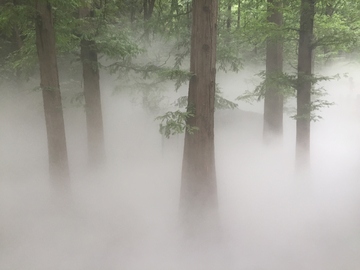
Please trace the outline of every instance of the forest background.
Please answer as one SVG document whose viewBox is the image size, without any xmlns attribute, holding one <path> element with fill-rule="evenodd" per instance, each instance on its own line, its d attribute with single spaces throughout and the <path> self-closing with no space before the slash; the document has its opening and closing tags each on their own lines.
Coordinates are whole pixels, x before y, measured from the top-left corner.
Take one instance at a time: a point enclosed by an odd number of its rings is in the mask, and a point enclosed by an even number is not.
<svg viewBox="0 0 360 270">
<path fill-rule="evenodd" d="M 96 253 L 95 264 L 108 264 L 112 267 L 134 268 L 138 262 L 140 269 L 146 269 L 147 256 L 154 257 L 154 266 L 179 260 L 171 250 L 170 262 L 161 259 L 160 251 L 152 254 L 150 246 L 159 237 L 161 249 L 176 241 L 168 225 L 175 226 L 175 214 L 179 198 L 183 137 L 182 132 L 197 132 L 197 128 L 186 121 L 193 116 L 187 105 L 187 83 L 194 74 L 189 73 L 191 44 L 192 1 L 165 1 L 155 0 L 133 1 L 4 1 L 0 3 L 1 67 L 2 171 L 4 222 L 3 234 L 9 243 L 4 250 L 4 265 L 24 267 L 16 258 L 27 253 L 28 269 L 38 269 L 38 262 L 32 261 L 30 257 L 40 258 L 47 246 L 50 258 L 42 258 L 47 266 L 68 257 L 68 265 L 86 264 L 86 259 Z M 284 179 L 293 179 L 292 170 L 299 160 L 310 167 L 310 143 L 315 150 L 311 163 L 316 169 L 308 179 L 323 179 L 320 156 L 330 148 L 342 152 L 346 151 L 327 136 L 317 137 L 319 126 L 315 126 L 314 143 L 310 142 L 310 120 L 322 120 L 320 110 L 340 103 L 349 109 L 345 120 L 338 124 L 351 142 L 359 130 L 347 132 L 346 123 L 351 124 L 357 114 L 359 83 L 354 71 L 359 59 L 360 4 L 356 1 L 251 1 L 237 0 L 218 2 L 216 56 L 218 73 L 215 97 L 215 125 L 218 129 L 217 145 L 219 207 L 223 222 L 232 225 L 224 226 L 234 232 L 237 224 L 254 239 L 239 232 L 235 238 L 245 240 L 252 251 L 259 242 L 262 255 L 273 265 L 322 264 L 335 249 L 335 238 L 327 236 L 346 228 L 352 236 L 354 202 L 344 201 L 343 195 L 348 196 L 353 183 L 352 159 L 353 145 L 342 162 L 328 162 L 349 175 L 345 178 L 352 184 L 340 189 L 344 194 L 320 193 L 295 202 L 290 199 L 294 186 Z M 324 253 L 304 262 L 295 254 L 304 248 L 299 236 L 289 237 L 311 224 L 310 232 L 317 231 L 327 218 L 334 222 L 319 238 L 317 244 L 322 247 L 321 241 L 330 241 L 330 246 Z M 308 48 L 311 52 L 311 72 L 303 77 L 299 66 L 301 24 L 304 6 L 314 6 L 313 28 Z M 53 188 L 69 192 L 85 222 L 52 209 L 40 210 L 48 203 L 53 204 Z M 211 264 L 210 257 L 214 255 L 214 263 L 222 263 L 225 255 L 210 248 L 203 254 L 196 254 L 190 261 L 195 264 Z M 325 214 L 321 220 L 310 221 L 317 213 L 329 211 L 323 204 L 332 200 L 337 213 L 346 221 L 338 223 Z M 298 112 L 301 82 L 309 83 L 308 94 L 313 98 L 304 102 L 306 111 Z M 263 265 L 250 258 L 257 252 L 250 251 L 246 259 L 225 259 L 230 265 Z M 272 88 L 276 98 L 285 101 L 267 107 L 266 102 L 250 106 L 243 101 L 256 102 L 266 99 Z M 70 258 L 70 239 L 86 222 L 85 232 L 78 234 L 74 243 L 78 258 Z M 288 262 L 279 259 L 288 240 L 295 243 Z M 278 137 L 285 150 L 281 153 L 263 149 L 263 144 L 278 144 Z M 346 250 L 353 252 L 360 240 L 344 241 L 351 237 L 341 235 Z M 115 261 L 117 254 L 125 250 L 131 254 L 123 265 Z M 306 157 L 299 157 L 298 150 L 305 129 Z M 280 63 L 271 74 L 267 59 L 275 55 Z M 288 239 L 279 238 L 279 230 L 287 224 L 295 228 L 285 232 Z M 268 254 L 265 247 L 273 241 L 278 248 Z M 264 214 L 268 202 L 274 203 L 270 217 Z M 296 219 L 287 213 L 293 211 L 300 216 L 300 225 L 295 226 Z M 43 242 L 35 240 L 39 235 L 51 236 Z M 25 221 L 30 223 L 32 234 L 21 224 Z M 107 251 L 115 234 L 113 253 Z M 116 194 L 120 189 L 127 190 L 119 200 Z M 49 42 L 54 51 L 41 50 Z M 340 119 L 338 110 L 331 118 L 335 122 Z M 347 263 L 354 266 L 357 260 L 355 255 Z M 324 179 L 313 185 L 330 185 Z M 232 244 L 241 250 L 243 246 L 236 240 Z M 53 26 L 53 32 L 44 30 L 44 25 Z M 151 204 L 149 215 L 145 214 L 149 208 L 137 204 Z M 34 243 L 36 247 L 31 253 L 27 247 Z M 284 112 L 296 119 L 282 118 Z M 236 130 L 227 134 L 229 124 Z M 57 232 L 56 236 L 49 230 L 52 225 Z M 232 204 L 239 195 L 243 201 Z M 88 240 L 93 248 L 84 249 Z M 242 179 L 234 182 L 226 182 L 230 178 Z M 114 234 L 107 234 L 109 226 L 114 230 Z M 256 224 L 254 232 L 247 224 Z M 162 227 L 168 236 L 160 236 Z M 345 261 L 339 260 L 333 265 L 342 265 Z M 163 189 L 167 194 L 156 198 Z M 306 231 L 302 233 L 308 240 L 310 234 Z M 259 226 L 264 217 L 267 225 Z M 337 88 L 327 99 L 326 94 Z M 103 245 L 95 248 L 96 240 Z M 156 132 L 160 123 L 161 135 Z M 36 231 L 39 225 L 45 232 Z M 144 219 L 149 224 L 142 227 Z M 239 193 L 230 192 L 234 187 Z M 269 53 L 272 45 L 276 50 Z M 345 208 L 348 214 L 340 213 Z M 269 234 L 269 227 L 275 231 Z"/>
</svg>

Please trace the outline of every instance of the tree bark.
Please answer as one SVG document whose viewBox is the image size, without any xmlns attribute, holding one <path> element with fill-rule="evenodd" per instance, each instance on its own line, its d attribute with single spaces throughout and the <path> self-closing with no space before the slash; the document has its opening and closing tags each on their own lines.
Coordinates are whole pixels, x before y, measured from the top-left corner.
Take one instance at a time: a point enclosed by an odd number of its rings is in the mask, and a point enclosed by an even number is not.
<svg viewBox="0 0 360 270">
<path fill-rule="evenodd" d="M 276 77 L 282 73 L 283 65 L 283 45 L 281 40 L 277 34 L 273 37 L 267 37 L 266 60 L 266 78 L 268 83 L 266 86 L 264 105 L 264 115 L 263 138 L 265 143 L 270 143 L 277 139 L 282 137 L 283 131 L 283 96 L 280 87 L 275 83 Z M 267 0 L 268 5 L 267 10 L 269 15 L 267 19 L 269 23 L 274 23 L 280 28 L 283 21 L 283 14 L 279 10 L 282 6 L 282 0 Z"/>
<path fill-rule="evenodd" d="M 104 134 L 101 101 L 100 82 L 100 78 L 98 64 L 98 59 L 95 41 L 87 39 L 83 37 L 80 44 L 81 56 L 83 71 L 84 91 L 86 116 L 87 132 L 88 158 L 89 167 L 96 168 L 103 163 L 105 156 Z M 90 10 L 86 8 L 81 8 L 79 12 L 81 17 L 85 17 L 90 14 Z"/>
<path fill-rule="evenodd" d="M 104 134 L 101 102 L 100 79 L 98 65 L 97 53 L 95 49 L 95 42 L 92 40 L 87 40 L 83 38 L 81 41 L 81 57 L 83 69 L 84 91 L 86 116 L 87 132 L 88 160 L 90 167 L 97 167 L 104 161 L 105 155 Z"/>
<path fill-rule="evenodd" d="M 311 101 L 311 82 L 310 77 L 312 74 L 312 58 L 313 48 L 312 44 L 313 34 L 313 26 L 315 11 L 315 0 L 301 0 L 301 7 L 300 26 L 299 41 L 298 66 L 297 104 L 296 136 L 296 162 L 298 167 L 308 167 L 310 163 L 310 121 L 311 107 L 310 109 Z"/>
<path fill-rule="evenodd" d="M 36 1 L 36 7 L 37 13 L 35 26 L 36 32 L 36 43 L 39 61 L 41 85 L 44 107 L 48 143 L 49 165 L 50 179 L 57 185 L 66 188 L 70 183 L 67 149 L 66 144 L 65 130 L 58 75 L 57 62 L 55 44 L 55 35 L 52 16 L 52 11 L 50 3 L 43 1 Z"/>
<path fill-rule="evenodd" d="M 193 6 L 192 10 L 193 14 L 191 42 L 190 71 L 195 74 L 190 80 L 188 98 L 188 111 L 194 112 L 194 117 L 188 118 L 187 123 L 189 126 L 200 128 L 192 134 L 186 132 L 185 137 L 182 172 L 180 203 L 181 216 L 188 234 L 196 236 L 201 233 L 206 227 L 209 228 L 217 224 L 217 192 L 214 147 L 214 117 L 215 83 L 216 69 L 215 65 L 216 57 L 217 19 L 218 4 L 218 0 L 198 0 L 193 2 Z"/>
</svg>

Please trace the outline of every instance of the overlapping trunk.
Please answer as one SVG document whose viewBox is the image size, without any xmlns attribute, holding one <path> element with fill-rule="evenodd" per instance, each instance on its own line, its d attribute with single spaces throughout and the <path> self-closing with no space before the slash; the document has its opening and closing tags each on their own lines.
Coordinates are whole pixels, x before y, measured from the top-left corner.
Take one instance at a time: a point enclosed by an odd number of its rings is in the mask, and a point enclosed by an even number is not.
<svg viewBox="0 0 360 270">
<path fill-rule="evenodd" d="M 53 24 L 51 4 L 45 1 L 36 1 L 36 7 L 37 13 L 35 26 L 36 32 L 36 43 L 39 61 L 41 85 L 44 107 L 48 144 L 49 166 L 50 177 L 56 185 L 66 187 L 69 183 L 69 171 L 64 122 L 59 82 L 55 44 L 55 34 Z"/>
</svg>

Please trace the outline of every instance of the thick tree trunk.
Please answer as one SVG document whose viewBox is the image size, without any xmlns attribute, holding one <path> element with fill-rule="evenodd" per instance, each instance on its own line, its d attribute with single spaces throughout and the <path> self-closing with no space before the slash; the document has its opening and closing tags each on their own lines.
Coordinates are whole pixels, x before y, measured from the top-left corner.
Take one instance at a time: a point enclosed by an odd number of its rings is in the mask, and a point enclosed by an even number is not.
<svg viewBox="0 0 360 270">
<path fill-rule="evenodd" d="M 81 53 L 81 58 L 83 69 L 84 92 L 85 102 L 86 119 L 87 129 L 88 159 L 90 167 L 95 168 L 100 165 L 104 161 L 105 155 L 104 134 L 101 101 L 100 82 L 100 78 L 98 64 L 98 60 L 95 41 L 82 38 L 80 45 Z M 83 18 L 87 16 L 91 13 L 89 8 L 80 8 L 79 13 L 80 17 Z"/>
<path fill-rule="evenodd" d="M 298 67 L 297 105 L 296 136 L 296 162 L 298 167 L 308 167 L 310 162 L 310 118 L 311 110 L 310 106 L 311 102 L 311 82 L 310 77 L 312 74 L 312 55 L 313 49 L 312 45 L 313 33 L 313 24 L 315 12 L 315 0 L 302 0 L 301 3 L 300 31 L 299 40 Z"/>
<path fill-rule="evenodd" d="M 199 127 L 192 135 L 186 132 L 184 149 L 180 201 L 180 209 L 182 214 L 182 218 L 187 232 L 194 236 L 200 234 L 205 227 L 212 228 L 217 225 L 217 192 L 214 149 L 214 116 L 215 82 L 216 70 L 215 66 L 216 56 L 217 17 L 218 5 L 217 0 L 198 0 L 193 2 L 193 15 L 191 45 L 190 71 L 195 74 L 190 81 L 188 99 L 188 110 L 193 111 L 195 116 L 188 119 L 187 124 L 193 127 Z"/>
<path fill-rule="evenodd" d="M 86 116 L 87 132 L 88 156 L 89 165 L 94 168 L 102 164 L 105 157 L 104 132 L 103 129 L 103 123 L 101 103 L 100 82 L 97 54 L 95 49 L 96 43 L 92 40 L 81 39 L 81 57 L 83 69 L 84 91 Z"/>
<path fill-rule="evenodd" d="M 59 83 L 55 45 L 55 34 L 53 25 L 51 5 L 47 2 L 37 1 L 36 6 L 37 14 L 35 26 L 36 32 L 36 43 L 40 67 L 40 71 L 41 85 L 43 97 L 48 144 L 49 164 L 50 177 L 56 185 L 64 187 L 70 184 L 69 170 L 64 123 Z"/>
<path fill-rule="evenodd" d="M 266 73 L 267 81 L 272 83 L 267 84 L 266 88 L 264 104 L 264 115 L 263 138 L 265 143 L 270 143 L 277 139 L 282 137 L 283 131 L 283 96 L 279 87 L 274 83 L 273 79 L 282 72 L 283 66 L 283 45 L 281 40 L 277 34 L 275 37 L 268 37 L 267 41 L 266 56 Z M 268 0 L 268 15 L 269 13 L 268 22 L 273 23 L 281 27 L 283 19 L 283 14 L 278 10 L 282 5 L 282 0 Z"/>
</svg>

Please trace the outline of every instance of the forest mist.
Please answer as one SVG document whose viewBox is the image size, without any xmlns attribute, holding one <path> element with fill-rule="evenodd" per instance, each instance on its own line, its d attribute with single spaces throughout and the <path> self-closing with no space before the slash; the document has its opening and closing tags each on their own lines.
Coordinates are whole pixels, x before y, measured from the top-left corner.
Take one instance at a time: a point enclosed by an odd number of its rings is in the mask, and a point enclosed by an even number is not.
<svg viewBox="0 0 360 270">
<path fill-rule="evenodd" d="M 113 94 L 114 83 L 108 78 L 102 80 L 102 98 L 107 158 L 106 165 L 99 171 L 87 167 L 85 120 L 84 109 L 65 102 L 64 110 L 71 177 L 72 207 L 61 207 L 55 201 L 51 184 L 48 180 L 47 147 L 41 93 L 28 90 L 20 93 L 11 88 L 1 92 L 0 107 L 1 141 L 0 170 L 0 270 L 24 269 L 28 270 L 69 269 L 234 269 L 255 270 L 340 269 L 357 270 L 360 262 L 360 188 L 359 182 L 360 142 L 360 80 L 356 76 L 360 70 L 354 66 L 338 64 L 321 72 L 324 74 L 348 73 L 353 79 L 356 92 L 352 93 L 348 77 L 323 84 L 330 94 L 325 98 L 337 104 L 319 113 L 324 119 L 312 124 L 311 174 L 303 178 L 294 176 L 295 121 L 284 115 L 284 138 L 282 147 L 265 147 L 262 143 L 262 104 L 249 105 L 239 101 L 239 109 L 217 111 L 215 118 L 215 140 L 217 175 L 222 238 L 215 243 L 183 239 L 178 226 L 178 212 L 183 136 L 177 135 L 167 141 L 158 132 L 157 114 L 144 109 L 135 95 L 129 96 L 124 92 Z M 253 73 L 244 71 L 237 74 L 218 74 L 218 81 L 225 98 L 233 99 L 253 85 L 245 80 L 253 78 Z M 165 94 L 171 101 L 175 96 L 172 85 Z M 186 88 L 182 88 L 177 95 L 186 94 Z"/>
</svg>

